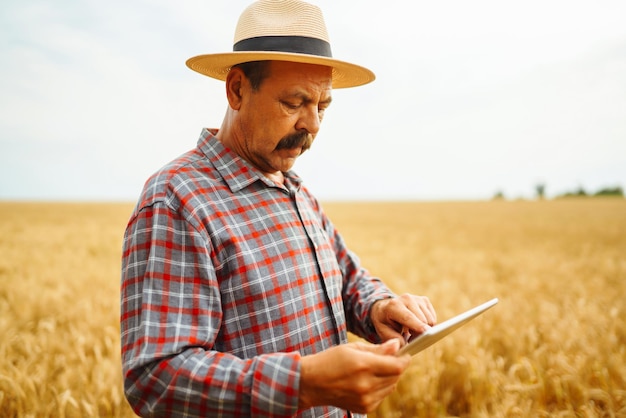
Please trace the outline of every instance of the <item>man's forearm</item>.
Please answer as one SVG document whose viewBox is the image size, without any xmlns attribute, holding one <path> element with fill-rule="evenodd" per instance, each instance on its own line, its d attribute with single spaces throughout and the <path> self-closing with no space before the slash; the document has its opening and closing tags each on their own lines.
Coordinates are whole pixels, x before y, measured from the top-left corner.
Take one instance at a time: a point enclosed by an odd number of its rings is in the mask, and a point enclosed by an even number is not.
<svg viewBox="0 0 626 418">
<path fill-rule="evenodd" d="M 298 353 L 262 355 L 251 359 L 243 360 L 228 354 L 196 348 L 162 360 L 125 372 L 125 391 L 128 401 L 139 416 L 179 416 L 194 417 L 219 415 L 224 417 L 267 416 L 285 417 L 292 416 L 297 412 L 300 375 L 300 357 Z"/>
</svg>

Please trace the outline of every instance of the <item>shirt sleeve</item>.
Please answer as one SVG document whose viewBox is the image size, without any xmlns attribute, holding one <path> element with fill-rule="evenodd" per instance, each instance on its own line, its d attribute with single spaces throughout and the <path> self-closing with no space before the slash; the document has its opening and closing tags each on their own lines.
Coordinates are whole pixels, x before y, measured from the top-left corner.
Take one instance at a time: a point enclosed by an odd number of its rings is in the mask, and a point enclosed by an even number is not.
<svg viewBox="0 0 626 418">
<path fill-rule="evenodd" d="M 396 297 L 395 293 L 390 290 L 381 279 L 373 276 L 362 266 L 357 255 L 349 250 L 342 236 L 319 207 L 320 212 L 327 235 L 331 238 L 338 263 L 342 271 L 343 279 L 342 296 L 347 325 L 349 331 L 373 343 L 378 343 L 382 342 L 373 325 L 370 318 L 371 307 L 378 300 Z"/>
<path fill-rule="evenodd" d="M 222 319 L 219 286 L 212 262 L 210 241 L 176 210 L 160 202 L 143 208 L 134 214 L 125 232 L 122 263 L 121 302 L 121 341 L 125 394 L 134 411 L 141 416 L 166 416 L 170 417 L 217 416 L 229 417 L 258 416 L 286 417 L 294 415 L 297 411 L 300 370 L 300 355 L 296 353 L 275 353 L 245 359 L 213 350 Z"/>
</svg>

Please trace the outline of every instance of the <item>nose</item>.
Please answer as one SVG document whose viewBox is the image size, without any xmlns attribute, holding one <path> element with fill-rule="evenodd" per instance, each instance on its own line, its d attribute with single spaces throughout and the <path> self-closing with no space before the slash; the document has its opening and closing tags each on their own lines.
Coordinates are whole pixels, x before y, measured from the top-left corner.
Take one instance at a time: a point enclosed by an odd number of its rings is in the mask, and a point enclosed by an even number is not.
<svg viewBox="0 0 626 418">
<path fill-rule="evenodd" d="M 295 127 L 298 131 L 303 129 L 313 135 L 317 134 L 320 128 L 321 122 L 321 116 L 318 110 L 317 106 L 306 106 L 303 110 L 297 122 Z"/>
</svg>

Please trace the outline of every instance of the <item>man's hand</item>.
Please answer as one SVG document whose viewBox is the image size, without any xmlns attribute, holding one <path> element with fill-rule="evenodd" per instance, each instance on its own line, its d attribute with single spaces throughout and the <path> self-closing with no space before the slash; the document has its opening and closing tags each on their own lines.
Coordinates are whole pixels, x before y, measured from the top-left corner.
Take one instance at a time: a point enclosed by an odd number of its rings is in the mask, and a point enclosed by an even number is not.
<svg viewBox="0 0 626 418">
<path fill-rule="evenodd" d="M 345 344 L 333 347 L 323 352 L 312 355 L 302 357 L 301 362 L 300 397 L 299 407 L 303 409 L 320 405 L 333 405 L 353 412 L 362 413 L 370 412 L 376 408 L 388 394 L 394 390 L 397 382 L 410 363 L 410 356 L 406 355 L 399 357 L 395 355 L 399 348 L 398 342 L 393 340 L 381 345 L 374 345 L 358 342 Z"/>
<path fill-rule="evenodd" d="M 408 294 L 404 294 L 399 297 L 380 300 L 374 303 L 372 307 L 370 316 L 373 324 L 379 336 L 384 341 L 396 338 L 400 340 L 402 345 L 411 337 L 415 337 L 427 330 L 431 326 L 435 325 L 437 320 L 435 311 L 431 303 L 427 297 Z"/>
</svg>

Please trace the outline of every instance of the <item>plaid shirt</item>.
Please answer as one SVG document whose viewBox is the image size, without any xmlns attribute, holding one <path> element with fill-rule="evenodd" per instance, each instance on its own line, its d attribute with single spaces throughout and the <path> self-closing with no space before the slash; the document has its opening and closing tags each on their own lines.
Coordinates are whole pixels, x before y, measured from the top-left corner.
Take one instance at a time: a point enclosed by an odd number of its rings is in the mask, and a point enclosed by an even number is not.
<svg viewBox="0 0 626 418">
<path fill-rule="evenodd" d="M 245 417 L 254 416 L 344 417 L 347 413 L 330 406 L 298 411 L 300 356 L 319 352 L 347 341 L 347 330 L 374 342 L 379 341 L 367 316 L 375 300 L 394 296 L 389 289 L 362 269 L 316 201 L 293 172 L 286 173 L 284 187 L 275 184 L 219 142 L 212 131 L 204 129 L 196 148 L 167 165 L 148 180 L 125 233 L 122 264 L 121 305 L 121 339 L 126 396 L 136 412 L 140 415 Z"/>
</svg>

